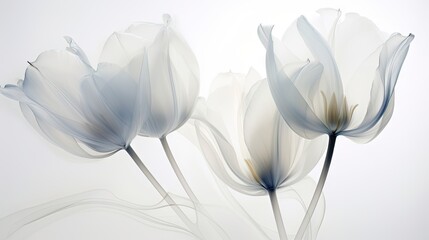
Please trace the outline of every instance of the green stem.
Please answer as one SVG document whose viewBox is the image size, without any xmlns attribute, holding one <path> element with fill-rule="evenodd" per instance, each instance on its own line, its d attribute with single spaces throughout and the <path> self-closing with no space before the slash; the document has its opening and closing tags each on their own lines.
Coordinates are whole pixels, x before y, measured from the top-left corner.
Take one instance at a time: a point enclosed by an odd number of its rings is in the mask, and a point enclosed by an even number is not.
<svg viewBox="0 0 429 240">
<path fill-rule="evenodd" d="M 138 156 L 132 148 L 130 145 L 129 147 L 125 149 L 130 156 L 134 161 L 143 173 L 159 193 L 179 217 L 190 230 L 191 232 L 197 236 L 201 236 L 200 235 L 199 231 L 195 224 L 190 221 L 190 220 L 166 191 L 151 173 Z"/>
<path fill-rule="evenodd" d="M 337 135 L 330 135 L 329 138 L 328 150 L 327 151 L 324 164 L 318 183 L 315 191 L 311 201 L 304 218 L 298 231 L 295 237 L 295 240 L 300 240 L 302 239 L 309 224 L 322 192 L 328 173 L 332 159 L 333 154 Z"/>
<path fill-rule="evenodd" d="M 276 192 L 275 190 L 271 191 L 268 191 L 271 203 L 272 208 L 274 215 L 278 231 L 280 239 L 281 240 L 286 240 L 288 239 L 287 236 L 284 226 L 283 220 L 281 214 L 277 197 Z"/>
<path fill-rule="evenodd" d="M 178 165 L 172 153 L 168 143 L 166 137 L 161 137 L 160 140 L 166 155 L 178 179 L 186 193 L 189 197 L 195 204 L 199 204 L 199 201 L 187 182 Z"/>
</svg>

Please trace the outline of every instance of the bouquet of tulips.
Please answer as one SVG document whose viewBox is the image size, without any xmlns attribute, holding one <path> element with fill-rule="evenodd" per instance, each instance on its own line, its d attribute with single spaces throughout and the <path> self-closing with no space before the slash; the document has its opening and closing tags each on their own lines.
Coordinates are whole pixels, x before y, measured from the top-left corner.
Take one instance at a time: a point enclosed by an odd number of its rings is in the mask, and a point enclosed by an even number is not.
<svg viewBox="0 0 429 240">
<path fill-rule="evenodd" d="M 245 239 L 316 239 L 324 215 L 324 201 L 322 192 L 333 157 L 337 137 L 344 136 L 358 143 L 366 143 L 375 138 L 388 123 L 393 114 L 395 85 L 414 35 L 403 36 L 397 33 L 390 35 L 382 33 L 371 20 L 354 13 L 342 14 L 339 10 L 323 9 L 311 21 L 303 16 L 295 20 L 280 39 L 273 35 L 273 26 L 260 25 L 256 30 L 262 45 L 266 50 L 265 64 L 266 68 L 265 77 L 251 68 L 247 74 L 221 73 L 213 80 L 211 92 L 206 98 L 199 97 L 199 64 L 190 47 L 174 28 L 170 15 L 163 15 L 163 24 L 147 23 L 135 23 L 124 31 L 114 33 L 107 39 L 97 65 L 91 64 L 84 52 L 72 38 L 66 37 L 67 46 L 65 50 L 51 50 L 41 53 L 36 60 L 28 63 L 24 78 L 15 85 L 7 85 L 0 89 L 1 94 L 18 102 L 24 116 L 33 127 L 50 142 L 75 155 L 87 158 L 105 158 L 122 150 L 126 151 L 160 196 L 160 202 L 154 206 L 138 206 L 105 192 L 83 193 L 36 206 L 8 216 L 0 220 L 0 238 L 6 239 L 15 235 L 24 227 L 75 205 L 90 204 L 96 197 L 99 204 L 131 214 L 144 220 L 145 224 L 161 226 L 164 231 L 176 232 L 180 239 L 235 239 L 239 237 L 227 221 L 214 213 L 210 206 L 201 201 L 180 169 L 167 140 L 168 135 L 177 130 L 190 140 L 202 154 L 219 183 L 216 187 L 221 189 L 235 211 L 231 214 L 240 219 L 233 228 L 250 229 L 241 233 Z M 180 197 L 169 192 L 150 171 L 131 145 L 137 136 L 159 139 L 168 160 L 186 195 Z M 233 195 L 268 196 L 277 230 L 264 229 Z M 306 213 L 303 218 L 293 219 L 300 227 L 291 231 L 285 220 L 289 214 L 281 211 L 278 194 L 297 200 Z M 320 160 L 325 153 L 323 168 L 316 186 L 307 176 Z M 156 209 L 166 210 L 167 214 L 154 214 Z"/>
</svg>

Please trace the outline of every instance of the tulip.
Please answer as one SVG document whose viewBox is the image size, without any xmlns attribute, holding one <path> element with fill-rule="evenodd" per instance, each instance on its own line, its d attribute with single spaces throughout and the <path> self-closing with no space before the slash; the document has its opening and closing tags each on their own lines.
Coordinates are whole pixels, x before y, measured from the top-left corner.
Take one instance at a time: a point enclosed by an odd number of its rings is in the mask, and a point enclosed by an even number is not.
<svg viewBox="0 0 429 240">
<path fill-rule="evenodd" d="M 255 77 L 259 80 L 255 72 L 251 71 L 246 79 L 247 83 L 243 83 L 242 76 L 230 73 L 219 75 L 214 84 L 218 86 L 209 96 L 206 103 L 201 101 L 193 117 L 198 140 L 203 153 L 214 172 L 221 180 L 235 190 L 248 195 L 269 195 L 279 232 L 280 239 L 287 239 L 277 199 L 276 191 L 299 181 L 311 171 L 323 153 L 325 142 L 325 138 L 319 138 L 311 141 L 303 138 L 294 133 L 281 117 L 271 96 L 267 80 L 255 81 Z M 249 83 L 256 82 L 251 87 Z"/>
<path fill-rule="evenodd" d="M 147 100 L 142 93 L 146 87 L 141 79 L 135 77 L 132 62 L 122 65 L 114 61 L 104 61 L 98 64 L 97 70 L 93 69 L 81 48 L 70 38 L 65 37 L 69 44 L 68 50 L 51 50 L 40 54 L 36 61 L 29 64 L 25 74 L 25 78 L 16 85 L 7 85 L 0 90 L 2 94 L 20 102 L 23 114 L 30 123 L 48 140 L 67 151 L 80 156 L 92 158 L 99 158 L 109 156 L 120 150 L 126 150 L 130 156 L 160 194 L 193 233 L 199 235 L 199 231 L 150 172 L 139 158 L 130 145 L 131 142 L 140 130 L 146 112 L 141 108 Z M 163 41 L 154 38 L 155 43 Z M 110 53 L 103 52 L 104 57 Z M 145 47 L 142 52 L 146 55 Z"/>
<path fill-rule="evenodd" d="M 140 136 L 159 138 L 169 161 L 174 171 L 188 196 L 197 204 L 198 200 L 183 175 L 172 153 L 166 138 L 167 135 L 182 126 L 191 116 L 199 91 L 199 70 L 198 63 L 192 51 L 183 38 L 171 27 L 171 17 L 165 13 L 163 25 L 143 23 L 133 25 L 123 32 L 113 33 L 105 45 L 102 58 L 110 62 L 114 62 L 121 66 L 129 65 L 133 76 L 141 81 L 142 87 L 142 100 L 141 110 L 143 116 L 139 133 Z"/>
<path fill-rule="evenodd" d="M 1 93 L 20 102 L 21 109 L 27 120 L 48 140 L 69 152 L 79 156 L 95 158 L 108 156 L 122 149 L 126 149 L 138 132 L 141 119 L 141 115 L 138 109 L 140 100 L 138 94 L 139 83 L 134 81 L 125 70 L 109 63 L 99 63 L 97 71 L 92 68 L 83 52 L 71 38 L 66 38 L 71 46 L 66 50 L 50 50 L 39 55 L 36 61 L 30 63 L 26 70 L 24 80 L 20 80 L 17 85 L 7 85 L 1 89 Z"/>
<path fill-rule="evenodd" d="M 272 95 L 283 118 L 294 131 L 301 136 L 308 138 L 313 138 L 326 133 L 329 137 L 329 144 L 324 166 L 315 195 L 297 237 L 298 240 L 303 234 L 324 185 L 332 158 L 336 137 L 342 135 L 361 143 L 369 142 L 377 136 L 384 128 L 392 116 L 394 104 L 394 90 L 399 73 L 414 35 L 404 36 L 397 33 L 388 36 L 380 31 L 371 21 L 354 13 L 347 14 L 344 20 L 340 19 L 342 12 L 329 9 L 319 10 L 319 19 L 312 24 L 303 16 L 297 19 L 295 23 L 287 30 L 281 42 L 275 39 L 271 35 L 272 26 L 260 27 L 258 31 L 261 40 L 267 49 L 266 64 L 267 75 Z"/>
</svg>

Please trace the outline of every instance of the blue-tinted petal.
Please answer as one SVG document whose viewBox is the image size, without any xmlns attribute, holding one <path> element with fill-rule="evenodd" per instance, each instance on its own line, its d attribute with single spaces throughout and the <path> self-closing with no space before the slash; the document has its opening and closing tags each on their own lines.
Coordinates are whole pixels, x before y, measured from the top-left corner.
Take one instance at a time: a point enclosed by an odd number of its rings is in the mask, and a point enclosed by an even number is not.
<svg viewBox="0 0 429 240">
<path fill-rule="evenodd" d="M 293 65 L 298 65 L 289 77 L 282 69 L 279 69 L 274 50 L 274 44 L 271 35 L 271 27 L 259 27 L 264 34 L 269 39 L 267 47 L 266 66 L 268 80 L 273 98 L 274 99 L 278 109 L 284 119 L 295 132 L 305 138 L 314 138 L 324 133 L 330 132 L 315 114 L 297 88 L 294 83 L 303 80 L 309 81 L 320 78 L 323 68 L 321 64 L 304 62 L 300 64 L 298 63 Z"/>
</svg>

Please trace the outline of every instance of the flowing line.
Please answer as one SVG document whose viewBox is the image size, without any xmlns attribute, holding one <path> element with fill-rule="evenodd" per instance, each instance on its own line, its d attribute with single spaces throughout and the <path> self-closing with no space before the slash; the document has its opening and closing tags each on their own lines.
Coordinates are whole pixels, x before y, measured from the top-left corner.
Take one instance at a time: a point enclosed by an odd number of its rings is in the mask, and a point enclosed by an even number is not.
<svg viewBox="0 0 429 240">
<path fill-rule="evenodd" d="M 166 155 L 178 179 L 186 193 L 193 203 L 195 208 L 208 218 L 214 225 L 214 226 L 217 230 L 217 233 L 223 236 L 224 239 L 229 239 L 229 238 L 224 229 L 218 224 L 212 220 L 210 219 L 209 214 L 210 215 L 203 205 L 200 202 L 194 193 L 186 180 L 177 163 L 172 153 L 167 140 L 165 136 L 161 138 L 160 139 L 160 140 Z M 198 216 L 197 214 L 197 218 L 198 220 Z"/>
<path fill-rule="evenodd" d="M 284 225 L 282 217 L 280 210 L 278 201 L 277 197 L 276 192 L 275 190 L 271 191 L 268 191 L 271 203 L 272 208 L 274 215 L 278 231 L 280 239 L 281 240 L 288 240 Z"/>
<path fill-rule="evenodd" d="M 330 135 L 329 138 L 328 150 L 327 151 L 323 168 L 316 188 L 309 206 L 299 229 L 295 237 L 295 240 L 300 240 L 302 239 L 304 235 L 308 225 L 311 219 L 320 197 L 327 177 L 332 159 L 332 158 L 334 151 L 335 144 L 337 136 L 335 135 Z"/>
<path fill-rule="evenodd" d="M 192 201 L 195 204 L 199 205 L 199 201 L 187 182 L 178 165 L 172 153 L 168 143 L 166 137 L 161 137 L 160 140 L 166 155 L 178 179 L 186 193 Z"/>
<path fill-rule="evenodd" d="M 155 188 L 165 200 L 172 208 L 179 217 L 195 236 L 201 239 L 202 239 L 199 230 L 195 224 L 190 221 L 190 220 L 185 214 L 178 206 L 168 193 L 165 190 L 151 173 L 138 156 L 132 148 L 131 146 L 130 146 L 125 149 L 130 156 L 134 161 L 140 169 L 142 172 L 148 179 Z"/>
</svg>

